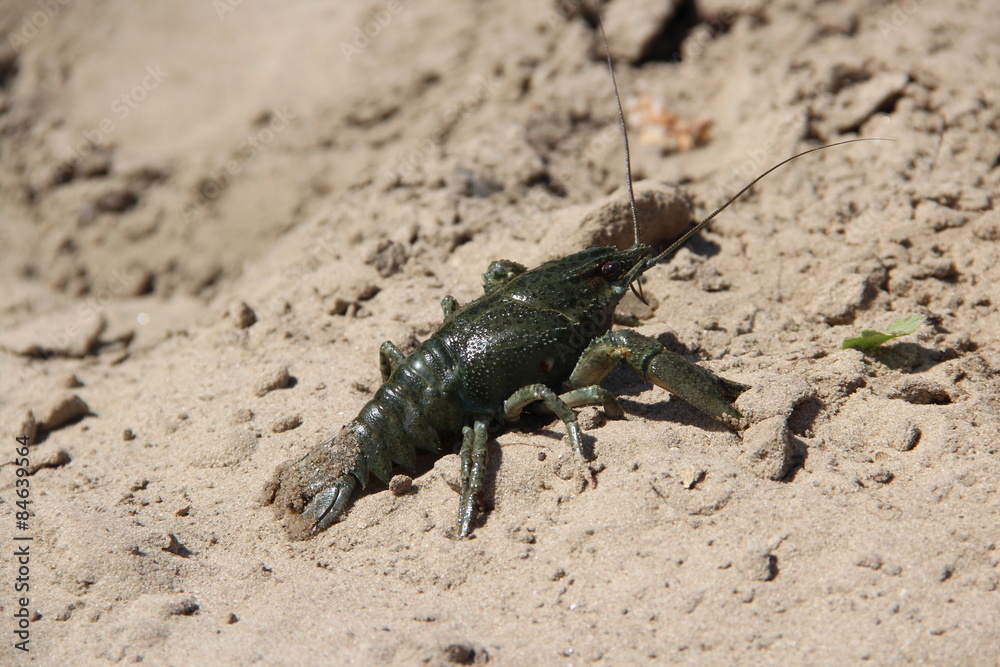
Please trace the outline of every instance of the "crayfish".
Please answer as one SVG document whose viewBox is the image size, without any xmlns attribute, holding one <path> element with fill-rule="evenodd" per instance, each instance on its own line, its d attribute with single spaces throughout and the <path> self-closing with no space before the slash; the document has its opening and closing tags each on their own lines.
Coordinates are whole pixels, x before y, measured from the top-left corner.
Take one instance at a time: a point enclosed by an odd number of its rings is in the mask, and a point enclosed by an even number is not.
<svg viewBox="0 0 1000 667">
<path fill-rule="evenodd" d="M 488 426 L 515 421 L 529 405 L 554 414 L 564 423 L 572 450 L 583 460 L 585 454 L 574 407 L 600 404 L 609 418 L 625 417 L 615 397 L 599 384 L 619 361 L 627 364 L 645 380 L 662 387 L 717 420 L 738 428 L 744 419 L 733 403 L 747 387 L 719 376 L 664 348 L 657 340 L 628 329 L 611 330 L 619 302 L 644 273 L 673 252 L 759 180 L 792 159 L 823 148 L 867 139 L 855 139 L 807 150 L 768 169 L 659 255 L 640 241 L 629 163 L 627 134 L 613 69 L 611 73 L 625 143 L 626 173 L 636 241 L 628 250 L 596 246 L 529 269 L 508 259 L 494 262 L 483 276 L 485 295 L 460 308 L 452 296 L 443 298 L 444 324 L 407 357 L 390 341 L 379 349 L 382 384 L 354 420 L 303 456 L 280 467 L 265 491 L 293 538 L 306 538 L 327 528 L 342 515 L 355 489 L 365 487 L 371 475 L 388 483 L 394 464 L 413 469 L 417 450 L 442 453 L 442 436 L 461 434 L 461 485 L 457 527 L 459 538 L 469 534 L 484 485 Z"/>
</svg>

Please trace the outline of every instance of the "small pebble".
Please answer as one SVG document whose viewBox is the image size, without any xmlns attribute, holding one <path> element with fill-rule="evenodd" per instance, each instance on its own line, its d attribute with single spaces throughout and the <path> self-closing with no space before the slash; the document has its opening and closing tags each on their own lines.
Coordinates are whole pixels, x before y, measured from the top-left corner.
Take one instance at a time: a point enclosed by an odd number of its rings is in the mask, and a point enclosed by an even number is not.
<svg viewBox="0 0 1000 667">
<path fill-rule="evenodd" d="M 883 561 L 880 555 L 873 553 L 869 553 L 861 556 L 855 561 L 855 566 L 862 567 L 878 571 L 883 565 Z"/>
<path fill-rule="evenodd" d="M 240 408 L 231 414 L 230 421 L 234 426 L 252 421 L 254 414 L 249 408 Z"/>
<path fill-rule="evenodd" d="M 257 315 L 249 305 L 241 300 L 230 305 L 228 314 L 234 321 L 237 327 L 245 330 L 257 322 Z"/>
<path fill-rule="evenodd" d="M 692 489 L 706 477 L 706 470 L 702 468 L 688 467 L 680 474 L 680 482 L 685 489 Z"/>
<path fill-rule="evenodd" d="M 472 664 L 475 658 L 475 650 L 470 646 L 462 644 L 451 644 L 443 650 L 446 661 L 451 663 L 460 664 Z"/>
<path fill-rule="evenodd" d="M 778 575 L 777 558 L 769 551 L 757 551 L 751 550 L 744 555 L 743 572 L 750 580 L 766 582 L 771 581 Z"/>
<path fill-rule="evenodd" d="M 412 487 L 412 478 L 408 476 L 400 474 L 392 477 L 389 483 L 389 489 L 394 496 L 401 496 L 409 492 Z"/>
<path fill-rule="evenodd" d="M 261 373 L 255 386 L 255 392 L 257 396 L 262 397 L 274 390 L 288 387 L 291 382 L 291 376 L 287 366 L 280 366 L 265 371 Z"/>
<path fill-rule="evenodd" d="M 887 469 L 881 468 L 870 474 L 865 478 L 870 482 L 877 485 L 884 485 L 890 483 L 894 478 L 894 474 Z"/>
<path fill-rule="evenodd" d="M 747 459 L 750 467 L 759 477 L 776 481 L 782 479 L 792 467 L 794 454 L 792 436 L 788 428 L 784 416 L 775 416 L 752 425 L 745 433 L 744 439 L 747 449 Z"/>
<path fill-rule="evenodd" d="M 302 419 L 300 415 L 294 414 L 281 417 L 273 422 L 271 426 L 272 433 L 280 433 L 295 429 L 302 424 Z"/>
<path fill-rule="evenodd" d="M 594 407 L 588 407 L 579 411 L 577 418 L 578 423 L 581 429 L 585 432 L 599 428 L 605 424 L 606 418 L 604 411 Z"/>
<path fill-rule="evenodd" d="M 90 410 L 87 404 L 76 394 L 67 394 L 57 399 L 45 407 L 39 410 L 36 416 L 40 430 L 50 432 L 81 418 L 89 414 Z"/>
<path fill-rule="evenodd" d="M 36 444 L 38 434 L 39 426 L 34 415 L 33 411 L 29 409 L 24 412 L 17 434 L 18 437 L 23 437 L 27 439 L 27 445 Z"/>
<path fill-rule="evenodd" d="M 912 450 L 916 445 L 920 439 L 921 433 L 920 429 L 909 420 L 905 419 L 894 420 L 884 431 L 884 437 L 888 445 L 899 451 L 904 452 Z"/>
<path fill-rule="evenodd" d="M 194 553 L 180 542 L 174 534 L 168 534 L 169 539 L 169 543 L 166 547 L 162 547 L 162 550 L 179 556 L 185 558 L 189 557 Z"/>
<path fill-rule="evenodd" d="M 49 449 L 41 448 L 34 453 L 29 466 L 27 466 L 28 476 L 33 475 L 40 470 L 44 468 L 58 468 L 71 462 L 71 458 L 68 452 L 65 448 L 51 448 Z"/>
</svg>

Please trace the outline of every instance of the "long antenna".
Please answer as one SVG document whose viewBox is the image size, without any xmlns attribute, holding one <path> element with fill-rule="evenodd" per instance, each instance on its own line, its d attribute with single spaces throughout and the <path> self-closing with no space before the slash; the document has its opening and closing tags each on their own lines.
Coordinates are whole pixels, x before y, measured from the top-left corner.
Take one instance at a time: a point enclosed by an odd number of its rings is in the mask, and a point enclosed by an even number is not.
<svg viewBox="0 0 1000 667">
<path fill-rule="evenodd" d="M 597 14 L 597 21 L 601 31 L 604 43 L 607 60 L 615 95 L 624 142 L 625 154 L 626 178 L 634 230 L 634 244 L 639 246 L 640 240 L 639 226 L 633 188 L 630 161 L 630 155 L 627 130 L 618 88 L 607 38 L 600 12 L 598 9 Z"/>
<path fill-rule="evenodd" d="M 724 210 L 748 191 L 758 182 L 771 173 L 786 164 L 810 153 L 834 147 L 857 142 L 872 141 L 895 141 L 887 138 L 857 138 L 843 141 L 812 148 L 792 156 L 771 167 L 755 178 L 727 201 L 668 247 L 665 251 L 647 261 L 647 266 L 652 266 L 675 251 Z"/>
</svg>

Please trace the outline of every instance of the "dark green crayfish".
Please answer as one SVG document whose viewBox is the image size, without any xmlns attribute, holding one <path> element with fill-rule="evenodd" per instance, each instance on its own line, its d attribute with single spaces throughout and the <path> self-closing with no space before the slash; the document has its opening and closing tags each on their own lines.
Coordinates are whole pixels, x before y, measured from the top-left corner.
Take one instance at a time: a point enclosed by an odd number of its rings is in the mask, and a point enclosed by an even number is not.
<svg viewBox="0 0 1000 667">
<path fill-rule="evenodd" d="M 524 408 L 538 402 L 564 422 L 573 451 L 583 457 L 581 435 L 573 407 L 602 404 L 609 418 L 625 417 L 615 397 L 598 385 L 618 361 L 624 361 L 641 376 L 679 396 L 712 417 L 734 425 L 743 419 L 732 403 L 747 387 L 720 377 L 667 350 L 658 341 L 628 329 L 611 331 L 617 304 L 638 278 L 708 221 L 703 222 L 661 255 L 638 243 L 625 251 L 607 247 L 592 248 L 528 269 L 511 261 L 495 261 L 484 276 L 485 295 L 459 309 L 452 296 L 442 300 L 446 322 L 408 357 L 389 341 L 379 350 L 383 383 L 353 421 L 301 458 L 280 467 L 267 492 L 292 537 L 303 538 L 327 528 L 342 514 L 355 488 L 365 486 L 371 474 L 388 482 L 393 464 L 413 468 L 416 449 L 441 452 L 441 434 L 461 433 L 462 485 L 457 534 L 468 535 L 487 463 L 487 425 L 517 420 Z"/>
<path fill-rule="evenodd" d="M 612 330 L 617 304 L 640 276 L 675 250 L 766 175 L 795 158 L 823 148 L 870 139 L 855 139 L 807 150 L 766 170 L 727 202 L 658 255 L 649 247 L 640 243 L 625 134 L 626 173 L 635 234 L 634 246 L 625 250 L 608 247 L 590 248 L 529 270 L 512 261 L 495 261 L 484 276 L 485 295 L 461 308 L 450 295 L 442 301 L 445 323 L 407 357 L 389 341 L 380 349 L 381 386 L 355 419 L 302 457 L 282 464 L 265 490 L 265 499 L 274 505 L 292 538 L 303 539 L 327 528 L 340 517 L 356 487 L 365 488 L 371 474 L 388 483 L 394 463 L 412 470 L 417 449 L 441 453 L 443 435 L 461 433 L 461 488 L 457 532 L 460 537 L 468 536 L 483 485 L 487 459 L 487 426 L 516 420 L 527 406 L 536 404 L 564 421 L 572 449 L 583 459 L 581 434 L 573 407 L 602 404 L 609 418 L 625 417 L 614 396 L 598 385 L 619 361 L 624 361 L 645 379 L 671 392 L 712 417 L 736 427 L 744 420 L 732 403 L 748 387 L 723 378 L 667 350 L 654 339 L 627 329 Z M 626 128 L 616 84 L 615 92 L 623 135 Z"/>
</svg>

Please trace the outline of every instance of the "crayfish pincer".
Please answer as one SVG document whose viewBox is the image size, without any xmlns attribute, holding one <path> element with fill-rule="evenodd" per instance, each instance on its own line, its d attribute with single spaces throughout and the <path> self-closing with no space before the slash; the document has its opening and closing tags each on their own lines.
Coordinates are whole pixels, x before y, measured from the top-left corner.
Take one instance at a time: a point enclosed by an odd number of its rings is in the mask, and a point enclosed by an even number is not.
<svg viewBox="0 0 1000 667">
<path fill-rule="evenodd" d="M 743 421 L 733 402 L 747 387 L 720 377 L 667 350 L 654 339 L 626 329 L 611 331 L 617 304 L 641 274 L 661 260 L 648 246 L 637 244 L 625 251 L 609 247 L 592 248 L 548 262 L 530 271 L 512 261 L 496 261 L 484 275 L 485 295 L 461 308 L 451 296 L 442 301 L 445 323 L 407 357 L 391 341 L 381 345 L 380 361 L 383 383 L 353 421 L 302 457 L 280 467 L 265 492 L 293 538 L 302 539 L 329 527 L 342 513 L 356 487 L 365 488 L 371 474 L 387 483 L 394 464 L 413 469 L 417 450 L 441 452 L 443 436 L 461 434 L 461 493 L 458 515 L 458 536 L 468 536 L 483 485 L 487 459 L 487 427 L 492 423 L 502 424 L 517 419 L 525 408 L 535 403 L 564 422 L 571 448 L 583 458 L 580 430 L 573 407 L 601 404 L 609 418 L 625 417 L 615 397 L 598 384 L 622 360 L 645 379 L 679 396 L 712 417 L 735 426 Z"/>
</svg>

